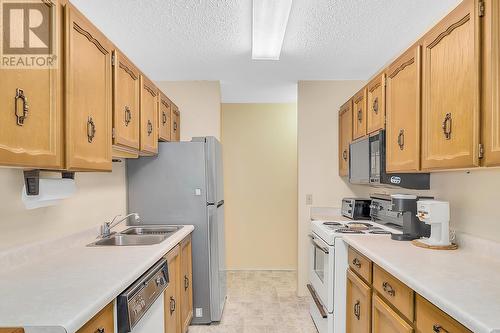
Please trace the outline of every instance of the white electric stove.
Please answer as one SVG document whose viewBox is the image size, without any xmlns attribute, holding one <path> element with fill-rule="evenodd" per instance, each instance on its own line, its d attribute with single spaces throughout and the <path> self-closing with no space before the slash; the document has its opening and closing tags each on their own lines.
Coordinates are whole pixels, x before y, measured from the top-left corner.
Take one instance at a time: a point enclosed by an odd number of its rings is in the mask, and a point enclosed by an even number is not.
<svg viewBox="0 0 500 333">
<path fill-rule="evenodd" d="M 372 235 L 376 237 L 390 237 L 390 233 L 401 233 L 401 231 L 368 220 L 351 220 L 345 217 L 337 216 L 329 217 L 311 221 L 311 238 L 309 272 L 310 283 L 308 287 L 315 301 L 310 305 L 310 313 L 314 321 L 319 333 L 344 333 L 346 329 L 345 323 L 346 313 L 346 272 L 348 268 L 348 247 L 341 237 L 345 235 Z M 312 208 L 311 216 L 315 215 Z"/>
</svg>

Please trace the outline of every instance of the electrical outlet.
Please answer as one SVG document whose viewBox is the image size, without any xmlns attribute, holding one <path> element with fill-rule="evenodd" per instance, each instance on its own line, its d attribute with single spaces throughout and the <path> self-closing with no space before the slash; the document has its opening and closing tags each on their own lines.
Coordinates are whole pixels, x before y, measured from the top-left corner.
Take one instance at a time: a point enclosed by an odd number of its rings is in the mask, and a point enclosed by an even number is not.
<svg viewBox="0 0 500 333">
<path fill-rule="evenodd" d="M 312 205 L 313 203 L 313 195 L 311 194 L 306 194 L 306 205 Z"/>
<path fill-rule="evenodd" d="M 196 308 L 195 311 L 195 316 L 198 318 L 203 317 L 203 309 L 201 308 Z"/>
</svg>

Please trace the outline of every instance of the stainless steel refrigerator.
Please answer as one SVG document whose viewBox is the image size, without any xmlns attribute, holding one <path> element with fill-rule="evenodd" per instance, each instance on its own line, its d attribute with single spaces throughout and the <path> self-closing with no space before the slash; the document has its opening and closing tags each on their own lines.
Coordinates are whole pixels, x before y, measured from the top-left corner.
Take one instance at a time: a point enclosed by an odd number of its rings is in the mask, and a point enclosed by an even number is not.
<svg viewBox="0 0 500 333">
<path fill-rule="evenodd" d="M 224 227 L 224 205 L 221 144 L 213 137 L 193 138 L 191 142 L 160 143 L 157 156 L 127 161 L 128 194 L 128 211 L 140 213 L 142 224 L 191 224 L 195 226 L 192 238 L 193 272 L 193 324 L 205 324 L 221 320 L 226 297 L 226 277 Z"/>
</svg>

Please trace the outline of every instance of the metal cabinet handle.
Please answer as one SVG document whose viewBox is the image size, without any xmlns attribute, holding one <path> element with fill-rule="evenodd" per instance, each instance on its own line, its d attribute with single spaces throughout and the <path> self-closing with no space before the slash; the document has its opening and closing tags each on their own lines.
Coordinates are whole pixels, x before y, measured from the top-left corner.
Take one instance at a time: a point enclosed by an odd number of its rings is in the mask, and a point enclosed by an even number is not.
<svg viewBox="0 0 500 333">
<path fill-rule="evenodd" d="M 443 121 L 442 126 L 443 132 L 447 141 L 451 139 L 452 129 L 452 115 L 451 113 L 447 113 L 444 120 Z"/>
<path fill-rule="evenodd" d="M 165 112 L 163 110 L 162 115 L 162 123 L 164 126 L 167 122 L 167 116 Z"/>
<path fill-rule="evenodd" d="M 131 107 L 125 106 L 124 113 L 125 117 L 124 121 L 127 128 L 129 124 L 131 122 L 132 116 L 130 108 Z"/>
<path fill-rule="evenodd" d="M 397 142 L 398 142 L 398 147 L 399 145 L 400 150 L 404 150 L 405 143 L 404 140 L 404 129 L 400 129 Z"/>
<path fill-rule="evenodd" d="M 175 300 L 171 295 L 170 300 L 170 315 L 172 315 L 174 311 L 175 313 L 176 307 L 176 302 Z"/>
<path fill-rule="evenodd" d="M 18 126 L 23 126 L 25 120 L 28 116 L 28 112 L 29 108 L 28 100 L 24 93 L 24 90 L 20 88 L 16 88 L 15 105 L 15 110 L 16 122 Z M 18 107 L 18 100 L 22 100 L 22 107 L 21 114 Z"/>
<path fill-rule="evenodd" d="M 189 279 L 185 274 L 184 279 L 184 288 L 186 291 L 189 287 Z"/>
<path fill-rule="evenodd" d="M 99 327 L 101 328 L 96 328 L 98 329 L 94 332 L 97 333 L 105 333 L 106 331 L 104 327 Z"/>
<path fill-rule="evenodd" d="M 378 97 L 376 97 L 373 101 L 372 109 L 375 114 L 378 114 L 379 108 Z"/>
<path fill-rule="evenodd" d="M 383 282 L 382 287 L 383 285 L 383 290 L 389 295 L 394 297 L 396 292 L 392 286 L 387 282 Z"/>
<path fill-rule="evenodd" d="M 433 332 L 438 333 L 449 333 L 449 331 L 445 329 L 440 325 L 438 324 L 434 324 L 433 327 Z"/>
<path fill-rule="evenodd" d="M 359 269 L 361 268 L 361 263 L 359 259 L 358 258 L 354 258 L 352 262 L 353 265 Z"/>
<path fill-rule="evenodd" d="M 362 109 L 359 109 L 357 113 L 357 118 L 359 123 L 360 122 L 361 124 L 363 116 L 362 114 L 362 112 L 363 114 Z"/>
<path fill-rule="evenodd" d="M 177 126 L 178 128 L 177 124 L 178 123 L 174 121 L 173 127 L 174 131 L 177 131 Z"/>
<path fill-rule="evenodd" d="M 354 314 L 357 320 L 360 320 L 360 300 L 357 300 L 354 306 Z"/>
<path fill-rule="evenodd" d="M 152 134 L 153 128 L 152 124 L 150 120 L 148 120 L 147 127 L 147 133 L 149 137 Z"/>
<path fill-rule="evenodd" d="M 347 161 L 348 158 L 347 149 L 344 149 L 343 154 L 342 152 L 342 156 L 345 162 L 346 161 Z"/>
<path fill-rule="evenodd" d="M 92 143 L 96 133 L 96 127 L 94 122 L 91 116 L 88 117 L 87 126 L 87 132 L 88 142 L 91 143 Z"/>
</svg>

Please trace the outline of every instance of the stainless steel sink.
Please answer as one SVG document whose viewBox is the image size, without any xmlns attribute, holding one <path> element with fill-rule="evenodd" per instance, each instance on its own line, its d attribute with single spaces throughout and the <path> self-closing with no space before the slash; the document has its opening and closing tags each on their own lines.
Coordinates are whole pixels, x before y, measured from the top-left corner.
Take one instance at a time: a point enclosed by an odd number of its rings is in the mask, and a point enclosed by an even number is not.
<svg viewBox="0 0 500 333">
<path fill-rule="evenodd" d="M 89 247 L 106 246 L 141 246 L 159 244 L 173 235 L 176 231 L 180 230 L 183 226 L 142 226 L 140 227 L 131 227 L 120 233 L 115 233 L 108 237 L 102 238 L 88 245 Z"/>
<path fill-rule="evenodd" d="M 170 235 L 176 232 L 182 228 L 184 226 L 138 226 L 136 227 L 131 227 L 121 232 L 121 234 L 130 235 Z"/>
</svg>

